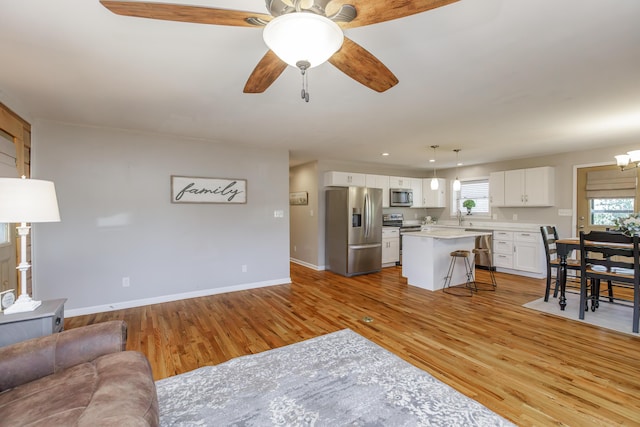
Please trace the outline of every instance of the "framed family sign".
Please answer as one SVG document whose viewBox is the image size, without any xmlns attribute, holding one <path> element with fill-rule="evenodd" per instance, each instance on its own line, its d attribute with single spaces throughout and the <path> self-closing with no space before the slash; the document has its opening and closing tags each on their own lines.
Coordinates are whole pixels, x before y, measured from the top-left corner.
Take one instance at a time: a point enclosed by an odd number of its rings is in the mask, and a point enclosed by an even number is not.
<svg viewBox="0 0 640 427">
<path fill-rule="evenodd" d="M 236 204 L 242 204 L 247 202 L 247 182 L 245 179 L 223 178 L 210 178 L 179 176 L 171 175 L 171 203 L 213 203 Z"/>
</svg>

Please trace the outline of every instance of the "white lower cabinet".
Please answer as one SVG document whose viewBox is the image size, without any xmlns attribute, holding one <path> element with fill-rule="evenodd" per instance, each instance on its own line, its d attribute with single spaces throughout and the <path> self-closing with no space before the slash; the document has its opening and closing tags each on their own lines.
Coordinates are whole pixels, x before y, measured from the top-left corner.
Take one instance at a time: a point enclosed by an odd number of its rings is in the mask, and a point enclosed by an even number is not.
<svg viewBox="0 0 640 427">
<path fill-rule="evenodd" d="M 506 272 L 536 277 L 542 277 L 546 272 L 544 263 L 546 262 L 544 255 L 544 250 L 540 233 L 535 232 L 521 231 L 494 231 L 493 240 L 493 260 L 494 266 Z"/>
<path fill-rule="evenodd" d="M 541 252 L 542 248 L 541 233 L 525 232 L 516 232 L 514 236 L 514 258 L 513 269 L 535 273 L 539 273 L 543 271 Z"/>
<path fill-rule="evenodd" d="M 382 235 L 382 267 L 395 266 L 400 259 L 400 235 L 399 228 L 383 228 Z"/>
<path fill-rule="evenodd" d="M 495 267 L 513 268 L 514 245 L 513 244 L 513 232 L 499 231 L 494 231 L 493 240 L 493 251 L 494 257 L 493 262 Z"/>
</svg>

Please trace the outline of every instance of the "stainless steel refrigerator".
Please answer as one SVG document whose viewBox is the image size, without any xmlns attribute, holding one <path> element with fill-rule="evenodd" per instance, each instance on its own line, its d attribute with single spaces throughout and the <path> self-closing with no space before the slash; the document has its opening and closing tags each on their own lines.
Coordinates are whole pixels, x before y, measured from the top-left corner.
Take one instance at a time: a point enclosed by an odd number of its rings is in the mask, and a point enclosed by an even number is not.
<svg viewBox="0 0 640 427">
<path fill-rule="evenodd" d="M 350 276 L 374 272 L 381 270 L 382 247 L 382 189 L 359 187 L 329 187 L 326 191 L 325 261 L 326 269 L 345 276 Z"/>
</svg>

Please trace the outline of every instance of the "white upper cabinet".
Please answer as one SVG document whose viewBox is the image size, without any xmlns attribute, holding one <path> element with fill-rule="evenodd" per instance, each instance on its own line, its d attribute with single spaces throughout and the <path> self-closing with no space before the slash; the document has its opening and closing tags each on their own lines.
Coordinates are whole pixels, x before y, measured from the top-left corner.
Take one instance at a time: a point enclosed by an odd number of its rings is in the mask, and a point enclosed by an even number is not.
<svg viewBox="0 0 640 427">
<path fill-rule="evenodd" d="M 389 179 L 389 184 L 390 188 L 394 188 L 409 189 L 411 188 L 411 182 L 412 178 L 404 177 L 390 176 Z"/>
<path fill-rule="evenodd" d="M 390 187 L 389 182 L 389 176 L 378 175 L 366 174 L 366 187 L 374 188 L 378 188 L 382 189 L 382 207 L 385 208 L 390 207 L 390 196 L 389 191 Z"/>
<path fill-rule="evenodd" d="M 537 168 L 523 169 L 504 172 L 504 206 L 517 206 L 536 207 L 553 206 L 555 203 L 554 178 L 554 167 L 539 167 Z"/>
<path fill-rule="evenodd" d="M 413 202 L 412 207 L 417 208 L 424 207 L 423 190 L 423 178 L 410 178 L 410 188 L 412 189 L 413 197 Z"/>
<path fill-rule="evenodd" d="M 501 207 L 505 205 L 505 172 L 503 171 L 489 173 L 489 185 L 490 207 Z"/>
<path fill-rule="evenodd" d="M 438 190 L 431 190 L 431 182 L 432 178 L 426 178 L 422 180 L 423 206 L 427 208 L 442 208 L 446 207 L 447 200 L 446 199 L 446 192 L 447 180 L 442 178 L 438 178 Z"/>
<path fill-rule="evenodd" d="M 324 178 L 324 186 L 342 186 L 346 187 L 350 186 L 365 187 L 366 185 L 366 178 L 365 174 L 354 173 L 344 172 L 330 171 L 325 173 Z"/>
</svg>

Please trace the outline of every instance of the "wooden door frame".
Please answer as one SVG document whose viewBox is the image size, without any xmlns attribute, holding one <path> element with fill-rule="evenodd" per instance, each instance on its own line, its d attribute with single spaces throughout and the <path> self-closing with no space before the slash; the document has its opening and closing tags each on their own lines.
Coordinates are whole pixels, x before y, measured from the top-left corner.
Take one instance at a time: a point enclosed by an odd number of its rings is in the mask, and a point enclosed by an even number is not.
<svg viewBox="0 0 640 427">
<path fill-rule="evenodd" d="M 603 166 L 607 166 L 616 165 L 615 161 L 610 161 L 606 162 L 602 162 L 583 164 L 573 166 L 572 185 L 572 222 L 571 226 L 572 232 L 572 237 L 577 237 L 577 223 L 578 219 L 577 204 L 577 196 L 578 192 L 577 189 L 578 169 L 593 167 Z"/>
<path fill-rule="evenodd" d="M 23 176 L 30 177 L 31 145 L 31 125 L 0 101 L 0 128 L 12 137 L 16 147 L 16 163 L 18 175 Z M 31 246 L 31 232 L 27 237 L 27 262 L 32 265 Z M 30 295 L 33 295 L 32 282 L 32 274 L 33 268 L 28 270 L 27 283 L 27 290 Z M 20 246 L 20 240 L 16 240 L 16 259 L 19 260 Z M 18 289 L 22 288 L 21 287 L 19 271 L 16 270 Z"/>
</svg>

